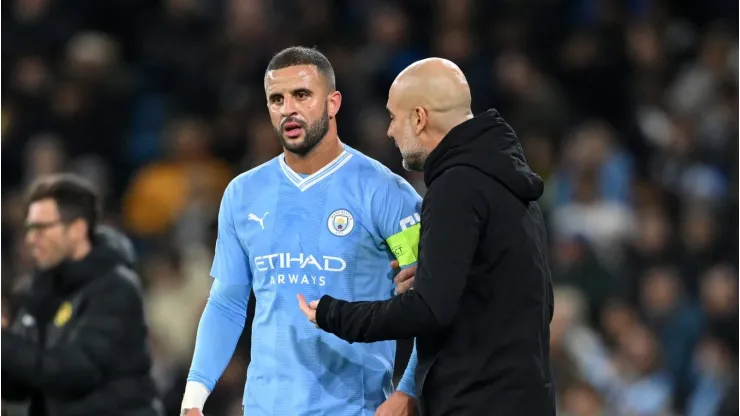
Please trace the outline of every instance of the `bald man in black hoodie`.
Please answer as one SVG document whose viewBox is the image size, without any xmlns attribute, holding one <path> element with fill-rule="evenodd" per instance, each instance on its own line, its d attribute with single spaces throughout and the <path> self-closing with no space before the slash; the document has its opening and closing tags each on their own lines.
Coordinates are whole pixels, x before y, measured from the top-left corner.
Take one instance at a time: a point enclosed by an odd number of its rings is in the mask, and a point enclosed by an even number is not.
<svg viewBox="0 0 740 416">
<path fill-rule="evenodd" d="M 422 415 L 555 415 L 555 406 L 549 359 L 549 324 L 554 310 L 544 222 L 537 200 L 543 194 L 543 182 L 528 166 L 515 133 L 495 109 L 473 117 L 470 107 L 470 90 L 464 75 L 456 65 L 446 59 L 430 58 L 413 64 L 400 74 L 390 88 L 388 104 L 391 122 L 388 132 L 400 149 L 406 169 L 423 171 L 428 190 L 422 208 L 419 256 L 413 289 L 384 302 L 348 302 L 327 296 L 300 307 L 320 328 L 350 342 L 368 342 L 416 337 L 418 364 L 415 376 L 419 410 Z"/>
</svg>

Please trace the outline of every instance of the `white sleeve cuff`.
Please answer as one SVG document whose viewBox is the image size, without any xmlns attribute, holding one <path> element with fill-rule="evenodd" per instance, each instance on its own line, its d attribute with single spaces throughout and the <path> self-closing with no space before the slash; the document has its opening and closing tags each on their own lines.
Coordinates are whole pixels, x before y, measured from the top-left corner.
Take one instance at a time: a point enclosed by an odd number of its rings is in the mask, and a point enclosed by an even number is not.
<svg viewBox="0 0 740 416">
<path fill-rule="evenodd" d="M 194 408 L 202 410 L 207 399 L 210 393 L 208 389 L 201 383 L 193 381 L 187 381 L 183 399 L 181 409 L 190 409 Z"/>
</svg>

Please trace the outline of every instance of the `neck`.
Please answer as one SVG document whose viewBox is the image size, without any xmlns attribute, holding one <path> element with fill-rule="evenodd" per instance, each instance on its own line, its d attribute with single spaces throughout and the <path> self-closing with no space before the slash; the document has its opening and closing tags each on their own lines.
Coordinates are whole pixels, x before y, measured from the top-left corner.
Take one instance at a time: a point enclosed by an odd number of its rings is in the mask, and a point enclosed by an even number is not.
<svg viewBox="0 0 740 416">
<path fill-rule="evenodd" d="M 69 258 L 74 261 L 78 261 L 84 258 L 89 254 L 92 249 L 92 246 L 89 240 L 85 240 L 78 245 L 74 248 L 70 257 Z"/>
<path fill-rule="evenodd" d="M 446 136 L 453 128 L 473 118 L 472 110 L 465 110 L 467 111 L 460 112 L 456 114 L 452 114 L 446 119 L 442 121 L 442 129 L 443 133 L 442 137 Z"/>
<path fill-rule="evenodd" d="M 288 151 L 284 151 L 286 164 L 296 173 L 308 175 L 313 174 L 328 164 L 339 156 L 344 149 L 344 145 L 339 139 L 335 131 L 330 130 L 324 138 L 310 151 L 305 156 L 301 156 Z"/>
<path fill-rule="evenodd" d="M 464 122 L 473 118 L 472 112 L 468 111 L 463 113 L 451 115 L 440 120 L 437 128 L 431 130 L 435 133 L 431 135 L 431 147 L 429 151 L 435 149 L 454 127 L 458 126 Z"/>
</svg>

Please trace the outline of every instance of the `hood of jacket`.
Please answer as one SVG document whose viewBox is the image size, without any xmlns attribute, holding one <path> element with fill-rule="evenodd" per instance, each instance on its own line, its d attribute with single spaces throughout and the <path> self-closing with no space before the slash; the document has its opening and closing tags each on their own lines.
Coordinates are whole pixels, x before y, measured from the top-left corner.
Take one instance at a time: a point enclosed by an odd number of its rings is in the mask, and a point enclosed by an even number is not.
<svg viewBox="0 0 740 416">
<path fill-rule="evenodd" d="M 128 267 L 134 267 L 137 261 L 136 253 L 133 245 L 130 239 L 121 232 L 110 226 L 98 226 L 95 232 L 94 245 L 99 250 L 105 251 L 110 256 L 117 259 Z"/>
<path fill-rule="evenodd" d="M 57 309 L 61 301 L 95 278 L 100 277 L 109 272 L 118 265 L 123 265 L 133 268 L 137 260 L 132 242 L 122 233 L 108 226 L 99 226 L 95 231 L 92 249 L 88 255 L 79 260 L 67 260 L 53 268 L 36 271 L 28 286 L 19 289 L 17 294 L 25 300 L 27 309 L 42 322 L 46 322 Z"/>
<path fill-rule="evenodd" d="M 446 135 L 437 147 L 429 155 L 424 165 L 424 179 L 427 187 L 446 170 L 456 166 L 469 166 L 498 181 L 520 199 L 526 202 L 535 201 L 540 198 L 544 190 L 544 184 L 541 178 L 531 170 L 526 161 L 521 144 L 513 130 L 504 120 L 495 109 L 491 109 L 456 126 Z"/>
<path fill-rule="evenodd" d="M 70 292 L 85 284 L 89 280 L 99 277 L 113 269 L 117 265 L 124 265 L 134 269 L 137 259 L 132 242 L 121 232 L 111 227 L 105 226 L 98 226 L 95 231 L 92 249 L 88 255 L 82 259 L 74 261 L 70 260 L 65 261 L 55 268 L 44 273 L 51 273 L 57 276 L 56 283 L 59 290 L 63 292 Z"/>
</svg>

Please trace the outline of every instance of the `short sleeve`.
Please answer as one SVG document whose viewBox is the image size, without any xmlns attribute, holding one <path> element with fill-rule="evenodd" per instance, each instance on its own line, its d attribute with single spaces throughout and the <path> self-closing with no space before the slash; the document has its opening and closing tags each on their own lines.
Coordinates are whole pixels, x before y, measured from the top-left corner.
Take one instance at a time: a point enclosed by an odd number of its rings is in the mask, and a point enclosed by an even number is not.
<svg viewBox="0 0 740 416">
<path fill-rule="evenodd" d="M 234 212 L 238 206 L 236 187 L 233 181 L 225 191 L 220 206 L 218 218 L 218 232 L 214 258 L 211 270 L 211 276 L 220 281 L 228 284 L 251 285 L 251 274 L 248 257 L 237 235 L 234 217 Z"/>
<path fill-rule="evenodd" d="M 401 267 L 407 266 L 416 262 L 418 258 L 418 248 L 420 225 L 420 216 L 422 199 L 410 184 L 398 175 L 393 175 L 385 184 L 372 200 L 372 210 L 380 235 L 399 262 Z"/>
</svg>

